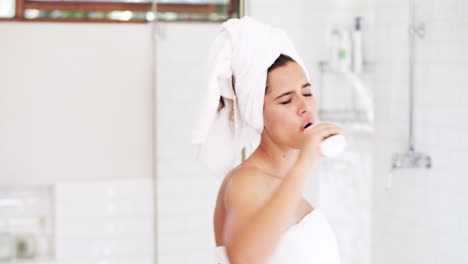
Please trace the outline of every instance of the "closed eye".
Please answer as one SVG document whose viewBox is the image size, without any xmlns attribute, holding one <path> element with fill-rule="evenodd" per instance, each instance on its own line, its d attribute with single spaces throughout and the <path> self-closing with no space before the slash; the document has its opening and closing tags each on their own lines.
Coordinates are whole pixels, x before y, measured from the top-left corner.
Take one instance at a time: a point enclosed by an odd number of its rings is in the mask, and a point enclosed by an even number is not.
<svg viewBox="0 0 468 264">
<path fill-rule="evenodd" d="M 287 104 L 288 104 L 293 100 L 291 99 L 288 100 L 280 103 L 284 105 Z M 306 93 L 308 94 L 303 94 L 303 96 L 310 97 L 314 95 L 311 93 Z"/>
</svg>

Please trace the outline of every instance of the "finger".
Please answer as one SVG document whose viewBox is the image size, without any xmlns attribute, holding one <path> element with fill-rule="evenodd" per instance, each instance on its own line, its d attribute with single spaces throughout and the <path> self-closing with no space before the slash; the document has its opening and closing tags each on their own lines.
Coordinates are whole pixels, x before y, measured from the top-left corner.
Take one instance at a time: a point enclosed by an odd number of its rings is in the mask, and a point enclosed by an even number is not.
<svg viewBox="0 0 468 264">
<path fill-rule="evenodd" d="M 321 138 L 324 139 L 334 135 L 343 134 L 344 134 L 344 132 L 342 128 L 335 126 L 329 126 L 320 131 Z"/>
<path fill-rule="evenodd" d="M 341 128 L 341 127 L 335 124 L 331 123 L 320 123 L 312 126 L 314 127 L 312 128 L 319 129 L 329 128 L 332 127 L 337 128 Z"/>
</svg>

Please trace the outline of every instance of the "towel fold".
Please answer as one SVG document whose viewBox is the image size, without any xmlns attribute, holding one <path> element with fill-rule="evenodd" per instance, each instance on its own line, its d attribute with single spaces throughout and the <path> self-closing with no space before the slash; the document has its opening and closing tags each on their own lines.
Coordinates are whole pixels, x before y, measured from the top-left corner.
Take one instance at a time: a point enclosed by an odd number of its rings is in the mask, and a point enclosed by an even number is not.
<svg viewBox="0 0 468 264">
<path fill-rule="evenodd" d="M 216 176 L 223 177 L 233 168 L 240 159 L 242 147 L 258 139 L 263 129 L 263 107 L 267 76 L 267 70 L 281 54 L 289 56 L 302 67 L 308 80 L 308 73 L 301 59 L 284 31 L 246 16 L 240 19 L 231 19 L 223 23 L 220 31 L 212 44 L 208 61 L 206 86 L 201 104 L 201 111 L 193 129 L 192 142 L 197 147 L 197 158 L 203 162 Z M 220 96 L 224 98 L 225 106 L 218 114 L 218 107 Z"/>
</svg>

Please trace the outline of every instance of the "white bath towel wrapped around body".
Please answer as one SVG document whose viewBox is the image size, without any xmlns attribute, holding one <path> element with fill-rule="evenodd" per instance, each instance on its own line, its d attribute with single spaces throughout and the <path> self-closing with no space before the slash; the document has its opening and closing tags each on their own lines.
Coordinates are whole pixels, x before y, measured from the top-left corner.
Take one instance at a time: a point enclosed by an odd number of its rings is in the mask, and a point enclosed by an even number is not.
<svg viewBox="0 0 468 264">
<path fill-rule="evenodd" d="M 267 76 L 267 70 L 281 54 L 289 56 L 302 67 L 309 81 L 309 77 L 303 62 L 284 31 L 278 28 L 257 21 L 249 17 L 244 17 L 240 19 L 231 19 L 223 23 L 220 31 L 211 47 L 208 63 L 206 84 L 199 117 L 195 124 L 191 142 L 197 146 L 197 157 L 211 169 L 216 176 L 223 177 L 233 168 L 243 146 L 252 142 L 263 130 L 263 107 Z M 224 98 L 225 106 L 218 114 L 218 108 L 220 96 Z"/>
</svg>

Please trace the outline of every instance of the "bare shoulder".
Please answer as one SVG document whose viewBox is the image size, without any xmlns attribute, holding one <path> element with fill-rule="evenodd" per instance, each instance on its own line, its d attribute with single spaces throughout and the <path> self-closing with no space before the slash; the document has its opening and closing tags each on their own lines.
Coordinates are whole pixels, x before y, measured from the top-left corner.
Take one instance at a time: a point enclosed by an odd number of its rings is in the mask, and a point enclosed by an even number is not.
<svg viewBox="0 0 468 264">
<path fill-rule="evenodd" d="M 258 168 L 253 166 L 239 166 L 230 172 L 227 179 L 225 189 L 224 198 L 227 209 L 233 209 L 230 207 L 235 207 L 242 204 L 251 202 L 255 203 L 259 203 L 269 197 L 270 183 L 266 174 Z"/>
<path fill-rule="evenodd" d="M 271 185 L 269 182 L 268 176 L 258 168 L 250 166 L 240 166 L 229 173 L 225 182 L 224 201 L 226 216 L 223 231 L 223 244 L 227 243 L 232 237 L 236 233 L 242 228 L 269 199 L 271 195 Z"/>
</svg>

